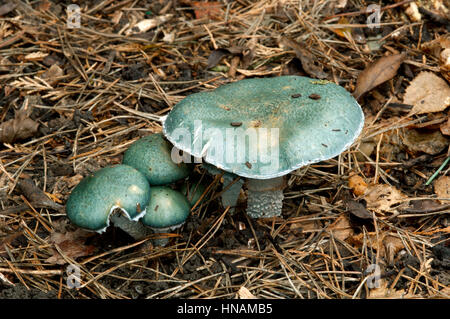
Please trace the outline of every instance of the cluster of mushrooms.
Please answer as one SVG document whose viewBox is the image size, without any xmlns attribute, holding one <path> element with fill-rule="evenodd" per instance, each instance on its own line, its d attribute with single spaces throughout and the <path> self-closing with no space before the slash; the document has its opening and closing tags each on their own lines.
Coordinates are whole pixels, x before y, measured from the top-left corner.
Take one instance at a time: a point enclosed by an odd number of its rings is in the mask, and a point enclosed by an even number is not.
<svg viewBox="0 0 450 319">
<path fill-rule="evenodd" d="M 253 218 L 280 216 L 282 211 L 284 179 L 287 174 L 303 166 L 334 157 L 349 147 L 360 134 L 364 121 L 364 115 L 356 100 L 343 88 L 331 82 L 296 76 L 279 76 L 281 77 L 247 79 L 224 85 L 214 90 L 192 94 L 174 106 L 168 115 L 161 118 L 163 132 L 149 135 L 133 143 L 125 153 L 121 165 L 104 168 L 85 178 L 74 188 L 66 204 L 67 215 L 72 222 L 80 227 L 100 232 L 104 231 L 110 222 L 124 230 L 136 239 L 142 239 L 152 231 L 165 232 L 181 226 L 188 216 L 192 206 L 203 192 L 204 187 L 200 187 L 194 198 L 189 201 L 184 193 L 171 188 L 170 184 L 190 175 L 192 165 L 184 162 L 176 163 L 172 160 L 173 147 L 189 155 L 182 158 L 202 159 L 202 166 L 212 175 L 223 174 L 222 205 L 234 208 L 244 184 L 247 191 L 247 214 Z"/>
</svg>

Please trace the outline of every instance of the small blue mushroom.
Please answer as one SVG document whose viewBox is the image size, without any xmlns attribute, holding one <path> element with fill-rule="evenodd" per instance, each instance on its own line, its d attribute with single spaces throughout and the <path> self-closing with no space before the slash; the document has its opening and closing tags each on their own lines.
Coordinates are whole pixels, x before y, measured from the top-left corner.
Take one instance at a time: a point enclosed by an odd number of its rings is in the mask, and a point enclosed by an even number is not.
<svg viewBox="0 0 450 319">
<path fill-rule="evenodd" d="M 189 215 L 191 206 L 186 197 L 181 193 L 166 186 L 156 186 L 151 188 L 151 197 L 146 209 L 146 213 L 141 221 L 144 225 L 149 227 L 158 234 L 176 229 L 182 226 Z M 158 245 L 165 245 L 169 240 L 164 239 L 154 241 Z"/>
<path fill-rule="evenodd" d="M 145 175 L 151 185 L 165 185 L 187 177 L 191 171 L 191 166 L 182 162 L 177 164 L 173 160 L 171 155 L 173 146 L 167 141 L 166 141 L 161 133 L 156 133 L 143 137 L 135 142 L 125 151 L 122 163 L 131 166 L 135 168 Z"/>
<path fill-rule="evenodd" d="M 93 174 L 86 177 L 74 188 L 69 197 L 66 204 L 66 209 L 67 217 L 76 225 L 84 229 L 96 231 L 100 233 L 106 230 L 111 219 L 115 226 L 122 228 L 127 232 L 131 231 L 129 225 L 134 225 L 146 213 L 145 209 L 150 199 L 150 186 L 145 176 L 131 166 L 123 165 L 103 168 Z M 123 215 L 117 215 L 112 212 L 119 208 Z"/>
</svg>

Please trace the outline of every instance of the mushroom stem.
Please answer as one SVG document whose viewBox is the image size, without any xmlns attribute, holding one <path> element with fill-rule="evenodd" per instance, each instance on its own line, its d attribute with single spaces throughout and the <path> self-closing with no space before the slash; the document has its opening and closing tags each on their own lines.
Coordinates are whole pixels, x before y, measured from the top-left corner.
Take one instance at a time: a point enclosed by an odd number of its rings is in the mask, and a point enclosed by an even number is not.
<svg viewBox="0 0 450 319">
<path fill-rule="evenodd" d="M 229 212 L 233 213 L 237 204 L 238 198 L 244 182 L 242 178 L 238 180 L 231 185 L 230 184 L 239 176 L 225 171 L 225 172 L 210 164 L 204 163 L 203 166 L 210 174 L 215 175 L 221 174 L 223 171 L 223 184 L 222 189 L 225 189 L 225 191 L 222 191 L 221 200 L 223 207 L 231 206 Z M 231 186 L 227 188 L 228 184 L 229 185 Z"/>
<path fill-rule="evenodd" d="M 261 180 L 248 178 L 247 181 L 248 194 L 247 205 L 247 209 L 246 213 L 252 218 L 264 218 L 277 216 L 281 216 L 284 195 L 283 194 L 283 189 L 285 185 L 284 181 L 284 177 L 276 177 L 276 178 Z"/>
<path fill-rule="evenodd" d="M 120 213 L 115 213 L 110 216 L 110 221 L 117 227 L 124 231 L 136 240 L 140 240 L 146 237 L 152 233 L 151 229 L 147 227 L 140 222 L 131 220 L 127 217 Z"/>
<path fill-rule="evenodd" d="M 235 182 L 227 189 L 222 193 L 221 198 L 222 203 L 223 207 L 227 207 L 230 206 L 230 210 L 229 211 L 230 213 L 234 213 L 235 207 L 237 204 L 238 199 L 240 194 L 240 190 L 241 190 L 244 183 L 245 182 L 241 179 L 240 179 Z M 223 176 L 223 189 L 224 189 L 234 181 L 234 180 L 237 176 L 233 174 L 234 175 L 226 173 Z"/>
</svg>

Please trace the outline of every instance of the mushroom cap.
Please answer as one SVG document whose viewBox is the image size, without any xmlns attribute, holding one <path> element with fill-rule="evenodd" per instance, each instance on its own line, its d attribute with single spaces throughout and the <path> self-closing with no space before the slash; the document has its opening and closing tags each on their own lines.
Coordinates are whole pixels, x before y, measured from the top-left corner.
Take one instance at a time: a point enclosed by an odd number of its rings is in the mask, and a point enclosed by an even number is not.
<svg viewBox="0 0 450 319">
<path fill-rule="evenodd" d="M 168 140 L 178 148 L 222 169 L 240 176 L 257 179 L 267 179 L 282 176 L 300 167 L 336 156 L 349 147 L 361 132 L 364 121 L 364 115 L 356 100 L 343 88 L 331 82 L 296 76 L 279 76 L 281 77 L 247 79 L 224 85 L 212 91 L 193 94 L 176 104 L 168 115 L 163 125 L 163 131 Z"/>
<path fill-rule="evenodd" d="M 190 183 L 188 186 L 188 183 L 183 183 L 180 190 L 183 195 L 185 195 L 189 202 L 190 202 L 191 206 L 195 205 L 205 191 L 207 186 L 202 182 L 198 182 L 196 183 Z"/>
<path fill-rule="evenodd" d="M 135 142 L 124 152 L 123 163 L 124 164 L 134 167 L 147 177 L 151 185 L 165 185 L 186 177 L 190 174 L 190 166 L 182 162 L 177 164 L 172 160 L 171 153 L 173 146 L 167 141 L 166 141 L 161 133 L 156 133 L 143 137 Z"/>
<path fill-rule="evenodd" d="M 191 206 L 189 202 L 185 196 L 179 192 L 172 189 L 166 186 L 154 186 L 150 192 L 150 201 L 146 208 L 146 213 L 141 220 L 144 225 L 158 229 L 163 229 L 167 228 L 172 229 L 181 226 L 187 218 L 189 214 Z"/>
<path fill-rule="evenodd" d="M 144 209 L 149 201 L 150 197 L 150 186 L 144 175 L 132 167 L 125 165 L 118 165 L 111 167 L 106 167 L 99 170 L 92 175 L 85 177 L 73 190 L 70 195 L 66 204 L 66 212 L 69 219 L 76 225 L 83 228 L 100 232 L 104 230 L 109 224 L 109 216 L 115 208 L 121 208 L 128 218 L 135 220 L 139 219 L 145 213 Z"/>
</svg>

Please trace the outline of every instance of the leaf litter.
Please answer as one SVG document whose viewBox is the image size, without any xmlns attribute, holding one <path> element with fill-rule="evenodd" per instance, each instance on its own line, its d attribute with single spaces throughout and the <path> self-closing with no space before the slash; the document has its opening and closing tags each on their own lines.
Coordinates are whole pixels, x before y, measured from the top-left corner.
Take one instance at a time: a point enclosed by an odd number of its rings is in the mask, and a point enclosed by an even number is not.
<svg viewBox="0 0 450 319">
<path fill-rule="evenodd" d="M 367 12 L 358 1 L 282 1 L 102 1 L 83 1 L 80 29 L 67 29 L 65 5 L 57 1 L 28 2 L 20 1 L 2 3 L 0 31 L 0 103 L 0 297 L 10 296 L 21 286 L 31 295 L 58 298 L 108 298 L 112 299 L 157 298 L 449 298 L 449 280 L 445 270 L 449 236 L 448 163 L 449 149 L 447 88 L 449 79 L 448 29 L 443 18 L 448 10 L 442 1 L 414 3 L 381 1 L 381 28 L 366 27 Z M 88 233 L 68 224 L 62 205 L 81 179 L 103 167 L 120 163 L 125 149 L 138 138 L 162 130 L 157 118 L 166 114 L 178 101 L 193 93 L 210 90 L 238 79 L 298 74 L 334 82 L 355 94 L 367 118 L 360 138 L 337 158 L 306 166 L 288 175 L 282 217 L 266 220 L 249 220 L 245 215 L 245 188 L 233 215 L 220 206 L 220 181 L 205 174 L 199 165 L 189 182 L 203 178 L 210 186 L 202 202 L 194 208 L 185 226 L 170 235 L 167 247 L 153 246 L 150 238 L 137 243 L 112 226 L 104 234 Z M 67 263 L 79 265 L 84 286 L 76 291 L 65 285 Z M 371 265 L 379 265 L 382 277 L 379 288 L 368 287 L 367 276 Z"/>
</svg>

